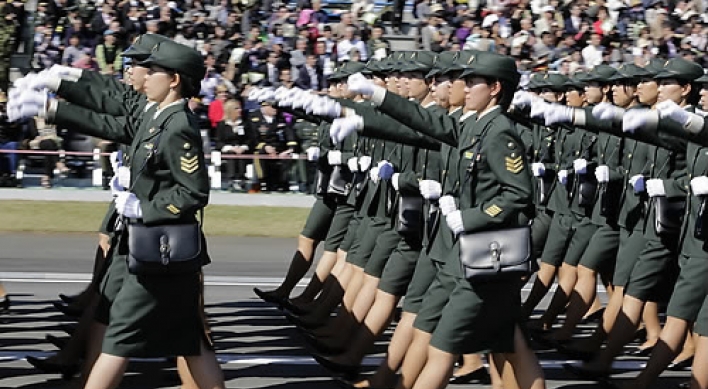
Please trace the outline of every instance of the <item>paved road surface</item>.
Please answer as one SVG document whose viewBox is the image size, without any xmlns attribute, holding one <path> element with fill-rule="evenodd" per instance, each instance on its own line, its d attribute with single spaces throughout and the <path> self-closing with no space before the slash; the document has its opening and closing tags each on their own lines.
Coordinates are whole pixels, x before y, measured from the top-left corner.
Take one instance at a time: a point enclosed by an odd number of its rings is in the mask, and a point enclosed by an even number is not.
<svg viewBox="0 0 708 389">
<path fill-rule="evenodd" d="M 229 388 L 314 389 L 339 387 L 326 371 L 317 365 L 304 348 L 302 340 L 277 310 L 255 298 L 250 289 L 255 285 L 269 286 L 276 284 L 284 272 L 294 245 L 294 240 L 214 237 L 208 241 L 214 263 L 206 268 L 207 282 L 207 310 L 213 327 L 218 353 Z M 72 293 L 81 289 L 88 280 L 95 243 L 94 235 L 62 235 L 0 234 L 0 278 L 13 297 L 12 315 L 0 316 L 0 388 L 48 389 L 70 387 L 55 375 L 40 374 L 22 359 L 27 355 L 46 356 L 54 349 L 42 340 L 47 333 L 63 336 L 60 325 L 71 321 L 50 306 L 59 292 Z M 173 367 L 169 362 L 161 360 L 139 360 L 132 363 L 120 388 L 177 388 L 179 383 Z M 593 383 L 575 381 L 559 367 L 567 360 L 555 353 L 540 349 L 538 353 L 544 366 L 550 388 L 565 388 L 580 389 L 596 387 Z M 673 388 L 689 376 L 688 372 L 666 374 L 659 387 Z M 377 346 L 375 354 L 365 360 L 365 369 L 372 369 L 378 364 L 386 343 L 382 341 Z M 641 366 L 642 360 L 622 360 L 617 367 L 636 369 Z M 629 371 L 619 375 L 620 379 L 633 376 L 636 372 Z M 459 386 L 466 389 L 474 386 Z"/>
</svg>

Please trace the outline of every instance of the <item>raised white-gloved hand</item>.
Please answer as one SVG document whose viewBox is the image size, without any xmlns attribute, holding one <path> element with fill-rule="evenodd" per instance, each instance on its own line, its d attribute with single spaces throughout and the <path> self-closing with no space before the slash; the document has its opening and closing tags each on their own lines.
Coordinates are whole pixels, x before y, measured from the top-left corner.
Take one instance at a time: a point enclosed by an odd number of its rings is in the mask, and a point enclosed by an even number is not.
<svg viewBox="0 0 708 389">
<path fill-rule="evenodd" d="M 254 86 L 252 86 L 249 90 L 247 96 L 247 100 L 257 101 L 260 94 L 262 90 L 262 88 Z"/>
<path fill-rule="evenodd" d="M 660 118 L 668 118 L 679 123 L 691 132 L 695 134 L 701 132 L 703 129 L 705 121 L 704 117 L 695 113 L 688 112 L 671 100 L 666 100 L 656 105 L 656 108 L 659 113 Z"/>
<path fill-rule="evenodd" d="M 289 92 L 289 88 L 283 87 L 285 86 L 279 86 L 274 92 L 274 101 L 279 102 L 287 96 Z"/>
<path fill-rule="evenodd" d="M 29 89 L 33 89 L 38 90 L 47 89 L 55 93 L 59 88 L 61 81 L 61 79 L 57 74 L 52 74 L 48 69 L 37 74 L 37 76 L 33 78 L 29 81 L 27 86 Z"/>
<path fill-rule="evenodd" d="M 13 82 L 13 88 L 17 90 L 19 92 L 23 92 L 28 89 L 29 89 L 29 86 L 34 78 L 39 74 L 36 73 L 29 73 L 22 77 L 21 77 L 17 79 Z"/>
<path fill-rule="evenodd" d="M 327 153 L 328 163 L 328 164 L 332 166 L 339 165 L 342 163 L 342 155 L 341 151 L 336 150 L 332 150 Z"/>
<path fill-rule="evenodd" d="M 602 102 L 593 107 L 592 111 L 592 115 L 601 120 L 622 121 L 625 111 L 625 110 L 610 103 L 606 102 Z"/>
<path fill-rule="evenodd" d="M 515 108 L 520 109 L 530 106 L 533 101 L 539 99 L 538 97 L 527 91 L 517 91 L 514 95 L 511 105 Z"/>
<path fill-rule="evenodd" d="M 379 177 L 378 171 L 378 167 L 374 166 L 369 171 L 369 177 L 373 183 L 378 183 L 380 178 Z"/>
<path fill-rule="evenodd" d="M 302 107 L 302 110 L 309 114 L 313 113 L 314 107 L 320 104 L 320 97 L 311 93 L 308 93 L 308 96 L 305 96 L 305 101 Z"/>
<path fill-rule="evenodd" d="M 258 96 L 257 100 L 258 102 L 271 101 L 274 99 L 275 93 L 273 89 L 271 88 L 264 88 Z"/>
<path fill-rule="evenodd" d="M 130 168 L 125 166 L 120 166 L 115 172 L 115 176 L 119 177 L 118 178 L 118 184 L 125 188 L 129 188 L 131 183 L 131 175 Z"/>
<path fill-rule="evenodd" d="M 533 118 L 537 118 L 544 117 L 548 109 L 552 106 L 547 102 L 541 99 L 537 100 L 531 101 L 531 107 L 530 116 Z"/>
<path fill-rule="evenodd" d="M 308 161 L 316 161 L 319 159 L 320 151 L 319 147 L 309 147 L 306 151 Z"/>
<path fill-rule="evenodd" d="M 660 118 L 668 118 L 673 120 L 683 125 L 688 119 L 688 112 L 681 107 L 672 100 L 667 99 L 660 103 L 656 104 L 656 109 L 659 113 Z"/>
<path fill-rule="evenodd" d="M 691 189 L 694 196 L 704 196 L 708 195 L 708 177 L 704 176 L 699 176 L 693 178 L 690 183 Z"/>
<path fill-rule="evenodd" d="M 644 127 L 647 123 L 654 122 L 658 122 L 658 112 L 648 109 L 634 109 L 631 113 L 623 116 L 622 121 L 622 128 L 624 132 L 634 133 L 638 129 Z"/>
<path fill-rule="evenodd" d="M 368 171 L 371 166 L 371 164 L 372 160 L 370 156 L 361 156 L 358 161 L 359 165 L 359 169 L 363 172 Z"/>
<path fill-rule="evenodd" d="M 575 173 L 578 174 L 586 174 L 587 172 L 587 160 L 583 159 L 575 159 L 573 163 Z"/>
<path fill-rule="evenodd" d="M 646 190 L 645 185 L 645 177 L 642 175 L 634 175 L 636 176 L 632 176 L 629 180 L 630 186 L 631 184 L 633 188 L 635 193 L 641 193 L 645 191 Z"/>
<path fill-rule="evenodd" d="M 383 161 L 380 161 L 377 167 L 378 167 L 378 175 L 381 179 L 388 180 L 392 177 L 394 173 L 394 169 L 393 165 L 389 162 L 385 160 L 381 160 Z"/>
<path fill-rule="evenodd" d="M 455 210 L 445 216 L 447 225 L 454 234 L 458 235 L 464 231 L 462 216 L 460 210 Z"/>
<path fill-rule="evenodd" d="M 651 179 L 646 181 L 646 190 L 649 197 L 666 196 L 665 188 L 662 179 Z"/>
<path fill-rule="evenodd" d="M 354 132 L 358 130 L 363 129 L 363 117 L 357 115 L 353 115 L 342 118 L 338 118 L 334 119 L 330 128 L 330 136 L 335 143 L 340 143 L 348 136 Z"/>
<path fill-rule="evenodd" d="M 292 88 L 296 91 L 294 95 L 294 99 L 292 103 L 292 108 L 296 109 L 303 108 L 310 98 L 314 96 L 310 93 L 304 90 L 297 88 Z"/>
<path fill-rule="evenodd" d="M 78 81 L 81 77 L 83 73 L 82 69 L 73 67 L 55 64 L 47 71 L 51 74 L 58 76 L 60 79 L 74 82 Z"/>
<path fill-rule="evenodd" d="M 545 124 L 548 126 L 558 123 L 570 123 L 573 118 L 573 110 L 574 108 L 558 104 L 550 104 L 545 110 Z"/>
<path fill-rule="evenodd" d="M 358 158 L 356 157 L 352 157 L 348 159 L 347 163 L 348 169 L 349 167 L 350 172 L 354 173 L 359 171 L 359 165 Z"/>
<path fill-rule="evenodd" d="M 605 165 L 599 165 L 595 170 L 595 174 L 596 180 L 600 183 L 605 183 L 609 182 L 610 177 L 610 173 L 609 166 Z"/>
<path fill-rule="evenodd" d="M 435 200 L 439 199 L 442 193 L 441 185 L 438 181 L 432 180 L 421 180 L 419 183 L 419 189 L 421 194 L 424 199 L 429 200 Z"/>
<path fill-rule="evenodd" d="M 140 205 L 140 200 L 136 197 L 134 193 L 128 192 L 119 192 L 115 198 L 116 210 L 119 214 L 129 218 L 142 218 L 143 214 Z"/>
<path fill-rule="evenodd" d="M 224 145 L 221 150 L 222 153 L 227 153 L 233 150 L 234 148 L 234 146 L 230 145 Z"/>
<path fill-rule="evenodd" d="M 110 188 L 112 196 L 114 197 L 118 196 L 118 194 L 123 192 L 124 190 L 125 192 L 125 187 L 119 184 L 119 177 L 115 174 L 111 179 L 110 184 Z"/>
<path fill-rule="evenodd" d="M 545 168 L 544 164 L 539 162 L 536 162 L 531 164 L 531 168 L 532 172 L 535 177 L 543 177 L 545 173 Z"/>
<path fill-rule="evenodd" d="M 376 86 L 371 80 L 367 79 L 364 75 L 360 73 L 356 73 L 356 74 L 349 76 L 347 80 L 347 84 L 349 91 L 358 94 L 365 96 L 369 96 L 373 95 Z"/>
<path fill-rule="evenodd" d="M 440 197 L 438 202 L 441 212 L 443 215 L 447 215 L 456 210 L 457 210 L 457 206 L 454 197 L 449 195 L 444 196 Z"/>
<path fill-rule="evenodd" d="M 561 184 L 565 186 L 567 184 L 568 178 L 568 171 L 564 169 L 565 170 L 559 170 L 557 174 L 558 180 Z"/>
<path fill-rule="evenodd" d="M 391 178 L 391 183 L 394 189 L 394 190 L 398 191 L 399 189 L 399 181 L 400 173 L 394 173 Z"/>
<path fill-rule="evenodd" d="M 330 98 L 324 97 L 319 99 L 319 103 L 313 106 L 312 111 L 314 115 L 331 117 L 333 118 L 337 118 L 341 116 L 342 110 L 340 103 Z"/>
</svg>

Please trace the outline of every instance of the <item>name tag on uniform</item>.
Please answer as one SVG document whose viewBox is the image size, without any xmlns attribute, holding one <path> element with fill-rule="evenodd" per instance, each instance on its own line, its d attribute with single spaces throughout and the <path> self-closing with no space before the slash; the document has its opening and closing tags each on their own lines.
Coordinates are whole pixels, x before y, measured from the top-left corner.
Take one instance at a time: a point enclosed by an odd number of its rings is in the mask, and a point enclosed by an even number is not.
<svg viewBox="0 0 708 389">
<path fill-rule="evenodd" d="M 233 128 L 233 131 L 239 135 L 243 135 L 245 134 L 244 127 L 242 126 L 237 126 Z"/>
</svg>

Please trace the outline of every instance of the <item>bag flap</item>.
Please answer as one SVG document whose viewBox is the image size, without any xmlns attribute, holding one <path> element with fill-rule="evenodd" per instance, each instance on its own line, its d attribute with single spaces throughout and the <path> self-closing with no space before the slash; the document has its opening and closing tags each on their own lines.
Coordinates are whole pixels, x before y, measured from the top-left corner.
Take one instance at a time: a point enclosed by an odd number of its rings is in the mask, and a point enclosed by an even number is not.
<svg viewBox="0 0 708 389">
<path fill-rule="evenodd" d="M 145 262 L 162 262 L 162 258 L 167 258 L 171 262 L 179 262 L 192 260 L 196 258 L 201 254 L 202 248 L 202 240 L 200 227 L 198 223 L 192 223 L 188 224 L 148 226 L 141 224 L 129 224 L 128 228 L 130 254 L 136 259 Z"/>
<path fill-rule="evenodd" d="M 467 268 L 478 269 L 494 268 L 496 262 L 503 267 L 513 266 L 521 264 L 530 260 L 531 252 L 531 245 L 530 226 L 492 231 L 487 231 L 460 235 L 459 241 L 462 265 Z M 496 250 L 498 254 L 493 253 Z M 496 259 L 498 255 L 498 262 Z"/>
</svg>

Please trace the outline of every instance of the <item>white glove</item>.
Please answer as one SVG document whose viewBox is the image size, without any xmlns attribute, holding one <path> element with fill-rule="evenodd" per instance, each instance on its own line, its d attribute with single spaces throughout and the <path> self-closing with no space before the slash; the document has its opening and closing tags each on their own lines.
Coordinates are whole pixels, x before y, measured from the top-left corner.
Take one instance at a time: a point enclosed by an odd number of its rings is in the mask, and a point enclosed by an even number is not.
<svg viewBox="0 0 708 389">
<path fill-rule="evenodd" d="M 258 102 L 271 101 L 274 99 L 275 93 L 273 89 L 271 88 L 264 88 L 258 96 L 257 99 Z"/>
<path fill-rule="evenodd" d="M 316 161 L 319 159 L 320 151 L 319 147 L 310 147 L 306 150 L 308 162 L 309 161 Z"/>
<path fill-rule="evenodd" d="M 115 198 L 116 210 L 119 214 L 129 218 L 142 218 L 143 214 L 140 205 L 140 200 L 133 193 L 129 192 L 119 192 Z"/>
<path fill-rule="evenodd" d="M 313 111 L 315 106 L 319 104 L 320 104 L 320 97 L 316 95 L 309 93 L 304 98 L 305 100 L 303 105 L 302 108 L 306 113 L 311 114 Z"/>
<path fill-rule="evenodd" d="M 111 153 L 109 158 L 112 168 L 112 169 L 115 173 L 118 169 L 118 168 L 122 166 L 123 161 L 122 160 L 122 152 L 120 151 L 115 151 Z"/>
<path fill-rule="evenodd" d="M 435 200 L 439 199 L 442 193 L 441 185 L 438 181 L 432 180 L 421 180 L 419 183 L 419 189 L 422 196 L 424 198 L 427 200 Z"/>
<path fill-rule="evenodd" d="M 222 153 L 227 153 L 233 150 L 234 148 L 234 146 L 230 145 L 224 145 L 221 150 Z"/>
<path fill-rule="evenodd" d="M 125 192 L 125 187 L 119 184 L 119 177 L 115 174 L 111 179 L 110 184 L 110 188 L 112 196 L 114 197 L 118 196 L 118 194 L 123 192 L 124 190 Z"/>
<path fill-rule="evenodd" d="M 328 163 L 328 164 L 332 166 L 339 165 L 342 163 L 342 155 L 341 151 L 336 150 L 332 150 L 327 153 Z"/>
<path fill-rule="evenodd" d="M 349 76 L 347 80 L 347 84 L 349 91 L 358 94 L 365 96 L 369 96 L 373 95 L 376 85 L 362 74 L 357 72 L 356 74 Z"/>
<path fill-rule="evenodd" d="M 660 118 L 669 118 L 683 125 L 688 119 L 688 112 L 682 108 L 672 100 L 667 99 L 656 105 L 656 109 L 659 113 Z"/>
<path fill-rule="evenodd" d="M 358 115 L 346 116 L 348 117 L 334 119 L 330 128 L 330 136 L 335 143 L 340 143 L 348 136 L 352 133 L 358 130 L 363 129 L 363 118 Z"/>
<path fill-rule="evenodd" d="M 28 89 L 32 89 L 37 90 L 47 89 L 55 93 L 59 88 L 61 82 L 61 78 L 57 75 L 51 73 L 45 70 L 41 72 L 35 77 L 30 80 L 27 85 Z"/>
<path fill-rule="evenodd" d="M 394 169 L 393 165 L 389 162 L 385 160 L 379 162 L 378 166 L 378 174 L 379 178 L 386 180 L 390 180 L 394 173 Z"/>
<path fill-rule="evenodd" d="M 445 216 L 457 210 L 457 206 L 454 197 L 449 195 L 444 196 L 440 197 L 438 203 L 442 214 Z"/>
<path fill-rule="evenodd" d="M 566 170 L 560 170 L 557 174 L 558 180 L 561 184 L 565 186 L 567 184 L 568 178 L 568 171 Z"/>
<path fill-rule="evenodd" d="M 462 218 L 461 211 L 455 210 L 445 216 L 447 225 L 453 233 L 453 234 L 457 235 L 463 232 L 464 228 Z"/>
<path fill-rule="evenodd" d="M 558 123 L 570 123 L 573 118 L 573 108 L 557 104 L 550 104 L 545 110 L 545 124 L 548 126 Z"/>
<path fill-rule="evenodd" d="M 118 184 L 121 186 L 125 188 L 129 188 L 131 183 L 131 176 L 130 167 L 120 166 L 115 172 L 115 176 L 118 177 Z"/>
<path fill-rule="evenodd" d="M 398 191 L 399 189 L 399 182 L 400 173 L 394 173 L 391 178 L 391 183 L 394 189 L 394 190 Z"/>
<path fill-rule="evenodd" d="M 378 167 L 374 166 L 376 167 L 372 167 L 369 171 L 369 176 L 372 182 L 377 183 L 378 183 L 379 180 Z"/>
<path fill-rule="evenodd" d="M 32 82 L 33 78 L 37 77 L 37 73 L 28 73 L 28 74 L 15 80 L 13 83 L 13 87 L 19 91 L 22 92 L 28 89 L 29 89 L 29 84 Z"/>
<path fill-rule="evenodd" d="M 531 106 L 530 116 L 533 118 L 545 117 L 546 112 L 552 105 L 543 100 L 539 99 L 539 100 L 532 101 Z"/>
<path fill-rule="evenodd" d="M 341 116 L 342 108 L 340 104 L 336 101 L 332 99 L 328 98 L 321 98 L 319 103 L 312 107 L 312 113 L 315 115 L 322 116 L 326 116 L 330 117 L 337 118 Z"/>
<path fill-rule="evenodd" d="M 544 176 L 545 172 L 545 167 L 543 163 L 537 162 L 531 164 L 531 168 L 532 172 L 535 177 L 540 177 Z"/>
<path fill-rule="evenodd" d="M 636 129 L 641 128 L 650 121 L 658 116 L 658 113 L 649 109 L 635 109 L 629 114 L 623 116 L 622 121 L 623 131 L 626 132 L 633 133 Z"/>
<path fill-rule="evenodd" d="M 587 160 L 583 159 L 575 159 L 573 163 L 575 173 L 578 174 L 586 174 L 587 172 Z"/>
<path fill-rule="evenodd" d="M 282 99 L 286 98 L 289 92 L 289 88 L 288 88 L 281 86 L 276 89 L 274 93 L 274 100 L 278 101 L 279 103 Z"/>
<path fill-rule="evenodd" d="M 690 183 L 692 192 L 694 196 L 704 196 L 708 195 L 708 177 L 704 176 L 700 176 L 692 179 Z"/>
<path fill-rule="evenodd" d="M 25 120 L 33 118 L 37 116 L 42 117 L 46 117 L 46 109 L 37 105 L 27 104 L 21 106 L 19 109 L 15 108 L 8 108 L 8 119 L 10 122 L 19 121 Z"/>
<path fill-rule="evenodd" d="M 656 105 L 656 108 L 659 113 L 660 118 L 668 118 L 679 123 L 686 128 L 692 133 L 698 133 L 703 130 L 705 119 L 703 116 L 689 112 L 679 106 L 671 100 L 666 100 Z"/>
<path fill-rule="evenodd" d="M 360 170 L 363 172 L 369 170 L 372 161 L 370 156 L 361 156 L 358 161 Z"/>
<path fill-rule="evenodd" d="M 515 108 L 520 108 L 518 109 L 524 108 L 530 106 L 533 101 L 539 99 L 538 97 L 527 91 L 517 91 L 514 95 L 511 105 Z"/>
<path fill-rule="evenodd" d="M 306 91 L 302 90 L 298 88 L 293 88 L 298 92 L 295 92 L 295 98 L 292 104 L 292 108 L 296 109 L 303 108 L 306 104 L 314 95 Z"/>
<path fill-rule="evenodd" d="M 352 173 L 360 171 L 359 170 L 359 165 L 358 158 L 356 157 L 352 157 L 348 159 L 347 164 L 347 165 L 349 169 Z"/>
<path fill-rule="evenodd" d="M 257 101 L 262 89 L 258 87 L 251 87 L 248 92 L 247 97 L 248 100 Z"/>
<path fill-rule="evenodd" d="M 605 183 L 609 182 L 610 175 L 609 166 L 605 165 L 599 165 L 595 170 L 595 174 L 596 180 L 600 183 Z"/>
<path fill-rule="evenodd" d="M 642 175 L 636 175 L 632 177 L 631 177 L 629 181 L 630 185 L 632 185 L 633 188 L 635 193 L 641 193 L 645 191 L 645 177 Z"/>
<path fill-rule="evenodd" d="M 593 107 L 592 112 L 593 116 L 601 120 L 605 120 L 620 121 L 624 117 L 625 110 L 610 103 L 606 102 L 602 102 Z"/>
<path fill-rule="evenodd" d="M 66 66 L 55 64 L 48 71 L 49 73 L 59 77 L 61 80 L 65 80 L 75 82 L 81 78 L 83 71 L 83 69 Z"/>
<path fill-rule="evenodd" d="M 646 186 L 647 194 L 650 196 L 648 197 L 666 196 L 664 185 L 662 179 L 651 179 L 646 181 Z"/>
<path fill-rule="evenodd" d="M 29 118 L 35 116 L 46 117 L 46 110 L 48 103 L 48 95 L 46 91 L 26 90 L 20 94 L 18 100 L 9 102 L 12 106 L 16 103 L 20 106 L 22 118 Z M 30 108 L 27 106 L 32 106 L 35 108 Z"/>
</svg>

